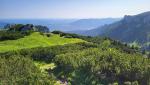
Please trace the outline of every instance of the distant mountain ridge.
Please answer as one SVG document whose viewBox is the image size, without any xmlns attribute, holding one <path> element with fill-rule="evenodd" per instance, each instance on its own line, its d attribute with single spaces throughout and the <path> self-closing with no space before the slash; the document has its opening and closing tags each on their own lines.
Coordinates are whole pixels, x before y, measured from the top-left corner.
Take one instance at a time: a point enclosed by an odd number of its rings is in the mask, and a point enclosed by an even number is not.
<svg viewBox="0 0 150 85">
<path fill-rule="evenodd" d="M 132 42 L 137 41 L 139 43 L 143 43 L 150 42 L 150 12 L 146 12 L 144 13 L 132 16 L 130 16 L 126 15 L 122 20 L 113 24 L 106 26 L 106 28 L 107 28 L 103 34 L 99 34 L 102 35 L 107 36 L 112 38 L 115 39 L 120 40 L 126 42 Z"/>
<path fill-rule="evenodd" d="M 28 24 L 39 25 L 48 26 L 46 27 L 51 28 L 51 30 L 55 28 L 56 30 L 55 26 L 62 25 L 62 24 L 65 25 L 72 22 L 76 21 L 76 19 L 0 19 L 0 26 L 3 27 L 7 24 Z M 4 23 L 6 24 L 3 24 Z"/>
<path fill-rule="evenodd" d="M 2 28 L 5 24 L 2 23 L 11 24 L 29 24 L 38 25 L 42 25 L 46 26 L 50 28 L 50 31 L 58 30 L 67 32 L 70 31 L 77 31 L 86 30 L 93 29 L 97 27 L 101 26 L 105 24 L 109 24 L 119 20 L 119 18 L 106 18 L 102 19 L 4 19 L 0 20 L 0 24 Z"/>
<path fill-rule="evenodd" d="M 79 26 L 80 29 L 82 26 L 82 30 L 87 30 L 87 27 L 89 31 L 90 30 L 97 27 L 102 26 L 106 24 L 110 24 L 119 20 L 121 19 L 119 18 L 104 18 L 100 19 L 81 19 L 74 22 L 69 25 Z"/>
<path fill-rule="evenodd" d="M 94 28 L 102 27 L 106 25 L 111 24 L 120 20 L 122 19 L 120 18 L 104 18 L 100 19 L 81 19 L 70 24 L 78 29 L 72 31 L 68 31 L 66 32 L 73 33 L 84 35 L 88 35 L 93 36 L 98 35 L 101 31 L 102 33 L 102 30 L 100 31 L 95 30 Z"/>
<path fill-rule="evenodd" d="M 145 12 L 140 14 L 131 16 L 129 15 L 125 15 L 124 18 L 119 21 L 116 22 L 111 24 L 96 28 L 97 29 L 90 30 L 86 32 L 88 34 L 92 36 L 106 36 L 111 38 L 117 40 L 124 42 L 131 43 L 135 42 L 144 46 L 147 48 L 148 47 L 150 47 L 150 43 L 149 45 L 150 39 L 150 10 L 149 12 Z"/>
</svg>

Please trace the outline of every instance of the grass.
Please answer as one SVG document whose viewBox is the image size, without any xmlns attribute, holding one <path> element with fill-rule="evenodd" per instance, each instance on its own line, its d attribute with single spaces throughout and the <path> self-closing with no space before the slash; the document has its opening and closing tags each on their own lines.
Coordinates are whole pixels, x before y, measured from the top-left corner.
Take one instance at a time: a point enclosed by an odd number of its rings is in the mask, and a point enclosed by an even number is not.
<svg viewBox="0 0 150 85">
<path fill-rule="evenodd" d="M 73 43 L 85 42 L 84 40 L 73 38 L 67 38 L 61 37 L 58 35 L 54 34 L 49 37 L 42 35 L 39 34 L 41 33 L 35 32 L 34 33 L 30 34 L 32 35 L 26 36 L 23 38 L 17 40 L 13 40 L 1 41 L 0 44 L 0 52 L 5 52 L 15 50 L 23 49 L 27 48 L 42 47 L 50 46 L 61 45 Z"/>
<path fill-rule="evenodd" d="M 55 68 L 57 66 L 53 63 L 46 64 L 48 63 L 34 61 L 34 63 L 41 71 L 42 72 L 47 72 L 44 70 L 48 70 L 51 69 L 51 70 Z"/>
</svg>

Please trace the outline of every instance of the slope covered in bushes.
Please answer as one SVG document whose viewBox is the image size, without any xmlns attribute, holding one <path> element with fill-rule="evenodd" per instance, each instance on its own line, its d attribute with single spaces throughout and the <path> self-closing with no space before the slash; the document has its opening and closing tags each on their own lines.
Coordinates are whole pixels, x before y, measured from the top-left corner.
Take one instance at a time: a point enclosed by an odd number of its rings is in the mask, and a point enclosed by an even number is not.
<svg viewBox="0 0 150 85">
<path fill-rule="evenodd" d="M 21 46 L 25 47 L 21 49 L 16 47 L 16 50 L 12 50 L 8 45 L 8 49 L 0 53 L 0 69 L 2 69 L 0 72 L 0 84 L 9 84 L 9 82 L 18 85 L 22 84 L 23 85 L 29 84 L 38 85 L 55 85 L 63 83 L 67 83 L 70 85 L 150 85 L 150 63 L 149 57 L 141 54 L 138 50 L 138 48 L 131 47 L 126 44 L 123 44 L 117 41 L 112 40 L 108 38 L 95 37 L 85 36 L 81 36 L 79 35 L 60 32 L 52 32 L 55 34 L 40 34 L 36 32 L 21 39 L 14 40 L 2 41 L 8 43 L 3 43 L 6 48 L 7 44 L 21 47 Z M 22 44 L 18 43 L 22 41 Z"/>
<path fill-rule="evenodd" d="M 45 72 L 47 72 L 46 76 L 44 73 L 44 78 L 53 78 L 54 76 L 54 81 L 68 82 L 69 84 L 76 85 L 96 85 L 101 84 L 106 85 L 110 84 L 129 85 L 138 85 L 136 84 L 143 85 L 149 85 L 150 81 L 150 66 L 150 61 L 148 58 L 144 58 L 143 55 L 138 52 L 134 52 L 132 48 L 128 48 L 131 50 L 126 51 L 125 49 L 124 51 L 115 47 L 111 42 L 109 39 L 101 41 L 102 42 L 98 44 L 96 43 L 85 43 L 87 42 L 72 44 L 60 45 L 56 46 L 46 47 L 41 47 L 28 49 L 24 49 L 19 51 L 12 51 L 0 54 L 2 58 L 16 56 L 20 56 L 20 58 L 32 58 L 36 65 L 38 61 L 40 65 L 38 68 L 40 69 L 42 66 L 42 68 L 46 66 Z M 51 63 L 55 64 L 56 68 L 52 69 L 48 66 L 52 64 Z M 41 63 L 46 63 L 44 64 Z M 21 67 L 16 67 L 19 68 Z"/>
</svg>

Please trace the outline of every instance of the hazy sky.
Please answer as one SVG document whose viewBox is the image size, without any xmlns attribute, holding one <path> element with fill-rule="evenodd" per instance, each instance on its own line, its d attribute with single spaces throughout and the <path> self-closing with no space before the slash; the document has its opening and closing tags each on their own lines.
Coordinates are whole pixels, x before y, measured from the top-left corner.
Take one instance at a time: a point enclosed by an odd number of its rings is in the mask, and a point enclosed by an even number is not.
<svg viewBox="0 0 150 85">
<path fill-rule="evenodd" d="M 150 0 L 0 0 L 0 18 L 97 18 L 116 17 L 122 17 L 125 15 L 132 15 L 140 13 L 147 11 L 150 11 Z"/>
</svg>

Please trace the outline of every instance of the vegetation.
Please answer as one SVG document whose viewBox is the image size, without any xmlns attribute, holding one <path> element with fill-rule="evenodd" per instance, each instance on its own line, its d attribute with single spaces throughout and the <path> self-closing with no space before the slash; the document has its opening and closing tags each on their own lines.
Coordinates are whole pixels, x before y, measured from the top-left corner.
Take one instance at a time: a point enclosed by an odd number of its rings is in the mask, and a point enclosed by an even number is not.
<svg viewBox="0 0 150 85">
<path fill-rule="evenodd" d="M 127 82 L 133 83 L 135 82 L 139 82 L 137 83 L 143 85 L 148 85 L 149 81 L 149 59 L 145 58 L 140 54 L 135 53 L 133 54 L 127 53 L 120 51 L 115 48 L 110 48 L 110 45 L 104 43 L 105 41 L 102 44 L 105 45 L 105 49 L 96 44 L 88 43 L 69 44 L 60 46 L 32 48 L 33 49 L 26 49 L 18 51 L 13 52 L 1 53 L 2 58 L 3 57 L 9 57 L 10 55 L 14 55 L 18 56 L 20 55 L 25 57 L 29 57 L 36 61 L 35 63 L 39 68 L 40 70 L 42 68 L 47 69 L 52 67 L 50 66 L 52 66 L 56 67 L 52 70 L 47 70 L 48 73 L 52 73 L 58 80 L 65 80 L 69 82 L 74 85 L 79 84 L 79 85 L 83 84 L 84 85 L 106 84 L 112 84 L 116 82 L 121 85 Z M 43 64 L 37 65 L 37 61 L 40 62 L 46 62 Z M 55 65 L 50 64 L 55 62 Z"/>
<path fill-rule="evenodd" d="M 29 58 L 27 58 L 20 56 L 16 55 L 18 56 L 10 56 L 9 58 L 1 57 L 0 60 L 0 85 L 9 85 L 13 84 L 18 85 L 26 85 L 33 84 L 31 85 L 40 84 L 52 84 L 56 82 L 50 77 L 49 79 L 48 77 L 46 78 L 42 75 L 40 74 L 42 74 L 38 68 L 34 65 L 33 61 Z"/>
<path fill-rule="evenodd" d="M 23 25 L 25 24 L 14 24 L 10 25 L 12 24 L 6 24 L 8 25 L 4 26 L 4 29 L 8 31 L 10 31 L 17 32 L 15 31 L 23 32 L 34 31 L 43 32 L 44 33 L 49 32 L 49 28 L 45 26 L 37 25 L 29 24 Z"/>
<path fill-rule="evenodd" d="M 46 33 L 49 32 L 49 28 L 45 26 L 37 25 L 38 26 L 34 26 L 34 30 L 40 32 Z"/>
<path fill-rule="evenodd" d="M 0 42 L 0 70 L 0 84 L 4 85 L 5 84 L 26 85 L 30 84 L 37 85 L 59 85 L 65 83 L 72 85 L 150 85 L 150 60 L 143 55 L 139 52 L 138 48 L 131 47 L 126 44 L 123 44 L 117 41 L 112 40 L 108 38 L 94 37 L 87 36 L 83 36 L 56 31 L 51 33 L 42 33 L 34 32 L 29 35 L 19 39 L 15 40 L 8 40 Z"/>
<path fill-rule="evenodd" d="M 0 31 L 0 41 L 11 40 L 15 40 L 20 38 L 24 38 L 23 37 L 28 35 L 32 32 L 16 32 L 4 31 Z"/>
<path fill-rule="evenodd" d="M 1 30 L 0 31 L 0 41 L 11 40 L 16 40 L 24 37 L 29 35 L 34 31 L 35 31 L 43 33 L 49 32 L 49 29 L 45 26 L 43 26 L 39 25 L 35 26 L 31 24 L 25 24 L 27 25 L 20 24 L 16 24 L 12 25 L 8 24 Z"/>
</svg>

